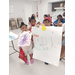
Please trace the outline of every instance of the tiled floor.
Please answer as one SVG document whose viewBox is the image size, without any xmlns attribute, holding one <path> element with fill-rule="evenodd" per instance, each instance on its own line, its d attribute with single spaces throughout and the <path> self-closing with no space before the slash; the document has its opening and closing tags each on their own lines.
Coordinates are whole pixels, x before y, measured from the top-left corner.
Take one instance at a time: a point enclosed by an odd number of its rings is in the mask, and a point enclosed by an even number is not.
<svg viewBox="0 0 75 75">
<path fill-rule="evenodd" d="M 20 59 L 18 58 L 19 54 L 17 53 L 14 54 L 10 56 L 9 57 L 9 75 L 65 75 L 65 61 L 64 60 L 60 61 L 59 67 L 58 67 L 51 65 L 45 65 L 44 62 L 38 61 L 39 60 L 34 60 L 34 64 L 31 64 L 27 65 L 24 63 L 20 62 Z M 20 31 L 20 29 L 16 29 L 14 30 L 10 30 L 16 34 L 18 34 Z M 16 40 L 14 41 L 15 47 L 18 51 L 19 50 L 17 45 L 17 41 L 19 40 Z M 14 51 L 10 46 L 9 51 L 9 53 L 15 52 Z M 11 45 L 11 42 L 9 42 L 9 45 Z M 29 57 L 28 56 L 28 58 L 29 58 Z"/>
</svg>

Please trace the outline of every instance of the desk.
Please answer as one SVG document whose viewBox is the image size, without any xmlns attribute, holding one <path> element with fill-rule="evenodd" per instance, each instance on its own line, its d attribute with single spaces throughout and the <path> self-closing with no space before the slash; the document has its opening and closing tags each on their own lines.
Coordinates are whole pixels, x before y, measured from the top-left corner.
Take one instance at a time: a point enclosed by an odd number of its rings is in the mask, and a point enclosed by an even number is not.
<svg viewBox="0 0 75 75">
<path fill-rule="evenodd" d="M 15 49 L 13 41 L 17 39 L 18 39 L 18 35 L 17 35 L 14 33 L 10 31 L 9 34 L 9 42 L 13 43 L 11 44 L 13 45 L 8 47 L 13 47 L 13 50 L 16 51 L 10 54 L 9 55 L 9 56 L 17 52 L 19 53 L 19 51 Z"/>
</svg>

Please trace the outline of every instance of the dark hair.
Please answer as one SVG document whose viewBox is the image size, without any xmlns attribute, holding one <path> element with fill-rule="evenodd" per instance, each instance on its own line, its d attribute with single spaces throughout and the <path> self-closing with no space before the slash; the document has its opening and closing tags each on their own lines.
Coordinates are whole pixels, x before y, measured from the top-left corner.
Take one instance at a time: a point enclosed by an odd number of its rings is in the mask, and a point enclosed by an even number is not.
<svg viewBox="0 0 75 75">
<path fill-rule="evenodd" d="M 25 25 L 24 22 L 21 22 L 20 28 L 24 25 L 27 27 L 26 23 Z"/>
<path fill-rule="evenodd" d="M 56 17 L 61 17 L 62 19 L 62 15 L 60 14 Z"/>
<path fill-rule="evenodd" d="M 44 20 L 44 21 L 48 20 L 48 22 L 51 22 L 47 19 Z"/>
<path fill-rule="evenodd" d="M 62 19 L 58 19 L 62 22 L 64 20 Z"/>
<path fill-rule="evenodd" d="M 46 13 L 44 16 L 48 17 L 48 15 Z"/>
<path fill-rule="evenodd" d="M 30 22 L 33 20 L 35 20 L 36 23 L 36 21 L 33 15 L 30 20 Z"/>
<path fill-rule="evenodd" d="M 36 14 L 32 14 L 31 18 L 35 17 L 34 16 L 32 16 Z"/>
<path fill-rule="evenodd" d="M 28 19 L 30 23 L 31 18 L 29 17 Z"/>
</svg>

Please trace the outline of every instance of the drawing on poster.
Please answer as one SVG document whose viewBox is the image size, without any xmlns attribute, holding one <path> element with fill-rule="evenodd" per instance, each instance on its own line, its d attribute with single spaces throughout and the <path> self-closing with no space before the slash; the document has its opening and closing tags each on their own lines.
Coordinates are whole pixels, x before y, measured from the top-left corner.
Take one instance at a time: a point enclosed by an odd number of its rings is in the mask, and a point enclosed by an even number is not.
<svg viewBox="0 0 75 75">
<path fill-rule="evenodd" d="M 48 50 L 52 48 L 52 38 L 51 37 L 43 36 L 42 38 L 41 36 L 42 45 L 44 50 Z"/>
<path fill-rule="evenodd" d="M 34 40 L 36 44 L 35 43 L 35 47 L 40 47 L 38 46 L 42 47 L 42 50 L 50 50 L 52 47 L 52 38 L 49 36 L 45 34 L 44 34 L 40 37 L 40 39 L 38 35 L 34 36 L 36 39 Z M 35 35 L 34 33 L 33 35 Z M 38 37 L 37 38 L 37 36 L 38 36 Z"/>
<path fill-rule="evenodd" d="M 46 28 L 44 24 L 40 25 L 42 26 L 41 30 L 42 28 L 42 31 L 46 31 Z"/>
<path fill-rule="evenodd" d="M 34 35 L 33 33 L 34 37 L 38 37 L 34 40 L 35 41 L 36 45 L 35 43 L 36 50 L 39 50 L 38 47 L 42 47 L 42 50 L 51 50 L 53 48 L 57 49 L 57 47 L 52 43 L 52 39 L 49 35 L 43 34 L 42 34 L 40 39 L 39 36 L 40 35 L 35 34 Z M 52 33 L 54 33 L 53 31 Z"/>
<path fill-rule="evenodd" d="M 31 38 L 29 33 L 22 33 L 24 34 L 20 36 L 19 39 L 18 45 L 21 46 L 29 46 L 31 41 Z"/>
</svg>

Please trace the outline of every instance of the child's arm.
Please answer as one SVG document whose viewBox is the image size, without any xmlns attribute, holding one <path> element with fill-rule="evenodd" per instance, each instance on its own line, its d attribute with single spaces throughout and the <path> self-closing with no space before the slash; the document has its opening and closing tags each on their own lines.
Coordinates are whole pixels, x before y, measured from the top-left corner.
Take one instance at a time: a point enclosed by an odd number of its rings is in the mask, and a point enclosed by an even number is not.
<svg viewBox="0 0 75 75">
<path fill-rule="evenodd" d="M 30 30 L 31 29 L 31 25 L 28 25 L 27 29 Z"/>
<path fill-rule="evenodd" d="M 53 25 L 58 25 L 54 23 L 53 23 Z"/>
<path fill-rule="evenodd" d="M 59 23 L 56 25 L 61 27 L 62 25 L 62 23 Z"/>
<path fill-rule="evenodd" d="M 39 25 L 34 26 L 38 28 L 39 28 Z"/>
</svg>

